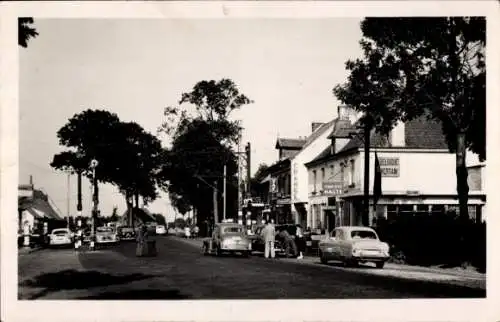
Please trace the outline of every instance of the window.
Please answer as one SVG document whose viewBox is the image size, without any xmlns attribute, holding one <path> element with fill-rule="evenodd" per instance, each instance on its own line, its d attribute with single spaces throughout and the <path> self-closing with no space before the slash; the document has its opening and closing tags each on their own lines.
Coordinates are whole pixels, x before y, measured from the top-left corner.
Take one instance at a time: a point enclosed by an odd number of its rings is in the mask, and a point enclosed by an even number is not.
<svg viewBox="0 0 500 322">
<path fill-rule="evenodd" d="M 344 165 L 343 163 L 340 164 L 341 170 L 341 179 L 342 185 L 343 185 L 345 181 L 345 177 L 343 176 L 345 176 Z"/>
<path fill-rule="evenodd" d="M 325 168 L 321 168 L 321 179 L 323 183 L 325 180 Z"/>
<path fill-rule="evenodd" d="M 316 170 L 313 170 L 313 193 L 316 193 L 317 177 L 317 175 Z"/>
<path fill-rule="evenodd" d="M 334 165 L 332 165 L 334 164 L 330 165 L 330 175 L 332 178 L 335 174 L 334 169 Z"/>
<path fill-rule="evenodd" d="M 224 233 L 241 233 L 243 231 L 242 227 L 227 227 L 224 229 Z"/>
<path fill-rule="evenodd" d="M 367 230 L 353 230 L 355 231 L 351 231 L 351 238 L 354 239 L 378 239 L 376 234 L 374 232 Z"/>
<path fill-rule="evenodd" d="M 354 185 L 355 177 L 355 162 L 354 160 L 350 160 L 350 180 L 349 184 L 352 185 Z"/>
</svg>

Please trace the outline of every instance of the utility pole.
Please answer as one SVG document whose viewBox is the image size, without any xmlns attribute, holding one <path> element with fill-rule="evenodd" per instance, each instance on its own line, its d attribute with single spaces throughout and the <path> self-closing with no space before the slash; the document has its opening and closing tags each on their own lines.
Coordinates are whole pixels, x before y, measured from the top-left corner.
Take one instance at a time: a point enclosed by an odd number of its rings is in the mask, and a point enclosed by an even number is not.
<svg viewBox="0 0 500 322">
<path fill-rule="evenodd" d="M 241 154 L 240 149 L 241 135 L 239 135 L 237 145 L 237 150 L 238 170 L 238 207 L 237 220 L 239 220 L 239 218 L 242 218 L 242 214 L 241 185 Z"/>
<path fill-rule="evenodd" d="M 250 198 L 251 196 L 251 146 L 250 142 L 248 142 L 246 147 L 247 169 L 247 198 Z"/>
<path fill-rule="evenodd" d="M 214 214 L 214 224 L 218 223 L 218 211 L 217 194 L 217 188 L 216 190 L 217 181 L 214 181 L 213 194 L 213 204 L 214 210 L 213 208 Z"/>
<path fill-rule="evenodd" d="M 70 172 L 68 172 L 67 175 L 67 227 L 69 230 L 70 226 Z"/>
<path fill-rule="evenodd" d="M 227 199 L 226 194 L 227 190 L 226 187 L 226 183 L 227 167 L 225 163 L 223 171 L 223 220 L 226 220 L 226 216 L 227 212 L 226 213 Z"/>
<path fill-rule="evenodd" d="M 362 222 L 363 226 L 369 226 L 369 203 L 370 197 L 369 193 L 370 165 L 370 143 L 371 123 L 371 119 L 366 120 L 363 132 L 364 136 L 364 196 L 364 200 L 363 209 Z"/>
<path fill-rule="evenodd" d="M 91 222 L 91 237 L 90 246 L 91 250 L 93 250 L 95 245 L 95 241 L 96 219 L 98 211 L 98 191 L 97 189 L 98 187 L 96 175 L 96 168 L 98 165 L 98 161 L 94 159 L 94 160 L 91 161 L 91 165 L 93 176 L 92 175 L 93 197 L 93 206 Z"/>
</svg>

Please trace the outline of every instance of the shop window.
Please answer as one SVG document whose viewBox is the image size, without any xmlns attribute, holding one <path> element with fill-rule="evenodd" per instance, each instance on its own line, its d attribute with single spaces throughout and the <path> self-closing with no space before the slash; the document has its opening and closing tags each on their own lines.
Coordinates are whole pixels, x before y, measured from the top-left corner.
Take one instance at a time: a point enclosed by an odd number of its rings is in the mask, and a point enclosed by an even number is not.
<svg viewBox="0 0 500 322">
<path fill-rule="evenodd" d="M 397 219 L 398 213 L 398 209 L 397 205 L 387 205 L 387 220 L 389 221 L 393 221 Z"/>
<path fill-rule="evenodd" d="M 399 208 L 399 215 L 402 216 L 412 216 L 414 214 L 414 210 L 413 205 L 400 205 Z"/>
<path fill-rule="evenodd" d="M 429 207 L 428 205 L 420 204 L 416 206 L 418 207 L 417 208 L 416 215 L 421 216 L 428 216 L 429 214 Z"/>
</svg>

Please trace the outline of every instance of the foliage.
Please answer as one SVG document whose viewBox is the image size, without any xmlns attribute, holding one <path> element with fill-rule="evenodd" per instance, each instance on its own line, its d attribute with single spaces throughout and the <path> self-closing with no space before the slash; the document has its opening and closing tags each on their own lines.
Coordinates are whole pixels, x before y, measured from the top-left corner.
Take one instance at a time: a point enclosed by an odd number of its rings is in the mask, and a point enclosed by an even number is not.
<svg viewBox="0 0 500 322">
<path fill-rule="evenodd" d="M 266 196 L 264 195 L 269 191 L 267 186 L 260 183 L 265 177 L 265 172 L 268 168 L 269 166 L 265 164 L 260 164 L 256 172 L 250 181 L 251 193 L 252 196 L 257 196 L 262 198 Z"/>
<path fill-rule="evenodd" d="M 346 62 L 346 67 L 350 72 L 347 83 L 334 87 L 334 94 L 343 102 L 365 113 L 364 122 L 369 122 L 380 132 L 386 133 L 399 121 L 406 121 L 423 115 L 441 122 L 450 151 L 456 153 L 457 190 L 460 204 L 460 213 L 464 218 L 468 217 L 467 209 L 468 197 L 467 172 L 465 160 L 465 152 L 467 148 L 477 153 L 482 160 L 486 159 L 485 144 L 485 19 L 478 17 L 471 18 L 463 17 L 433 17 L 431 18 L 367 18 L 362 22 L 361 27 L 364 37 L 360 42 L 364 53 L 364 58 Z"/>
<path fill-rule="evenodd" d="M 160 184 L 161 179 L 158 175 L 160 165 L 164 162 L 164 154 L 159 140 L 154 136 L 148 133 L 138 124 L 121 122 L 116 114 L 101 110 L 93 110 L 89 109 L 73 116 L 57 133 L 60 145 L 64 146 L 70 149 L 55 155 L 51 164 L 53 168 L 64 171 L 79 172 L 92 179 L 91 159 L 95 159 L 99 162 L 95 170 L 98 181 L 115 185 L 124 193 L 127 199 L 134 194 L 142 195 L 145 199 L 153 200 L 157 197 L 156 186 Z"/>
<path fill-rule="evenodd" d="M 186 221 L 182 218 L 176 218 L 174 221 L 174 227 L 177 228 L 181 228 L 183 229 L 186 225 Z"/>
<path fill-rule="evenodd" d="M 172 136 L 172 147 L 166 152 L 164 165 L 160 174 L 164 182 L 168 182 L 168 190 L 172 204 L 181 214 L 185 214 L 195 206 L 199 221 L 213 216 L 213 187 L 222 192 L 223 165 L 227 165 L 227 200 L 232 200 L 230 196 L 237 196 L 237 187 L 234 179 L 237 169 L 237 162 L 232 145 L 238 141 L 241 128 L 238 122 L 229 119 L 231 113 L 245 105 L 253 102 L 244 95 L 240 93 L 235 83 L 229 79 L 223 79 L 219 81 L 199 81 L 190 92 L 182 94 L 178 107 L 167 107 L 164 112 L 166 119 L 158 131 Z M 222 210 L 222 202 L 218 201 L 219 209 Z M 222 197 L 219 192 L 218 198 Z M 232 209 L 232 205 L 227 206 Z"/>
<path fill-rule="evenodd" d="M 112 213 L 110 217 L 110 222 L 114 222 L 118 221 L 119 217 L 118 219 L 118 208 L 115 206 L 114 205 Z"/>
<path fill-rule="evenodd" d="M 155 217 L 156 221 L 156 222 L 158 225 L 162 225 L 166 227 L 167 225 L 165 217 L 161 214 L 157 213 L 152 215 Z"/>
<path fill-rule="evenodd" d="M 30 27 L 34 23 L 34 19 L 31 17 L 19 17 L 18 20 L 18 45 L 22 47 L 27 48 L 29 39 L 37 37 L 38 33 L 35 28 Z"/>
<path fill-rule="evenodd" d="M 486 270 L 486 223 L 476 223 L 471 220 L 464 222 L 452 213 L 434 213 L 430 215 L 419 215 L 405 214 L 392 221 L 382 220 L 377 221 L 377 231 L 381 239 L 391 245 L 391 256 L 398 262 L 403 262 L 409 264 L 429 266 L 431 265 L 458 266 L 462 264 L 464 260 L 482 271 Z M 463 236 L 461 232 L 465 229 L 469 233 Z"/>
</svg>

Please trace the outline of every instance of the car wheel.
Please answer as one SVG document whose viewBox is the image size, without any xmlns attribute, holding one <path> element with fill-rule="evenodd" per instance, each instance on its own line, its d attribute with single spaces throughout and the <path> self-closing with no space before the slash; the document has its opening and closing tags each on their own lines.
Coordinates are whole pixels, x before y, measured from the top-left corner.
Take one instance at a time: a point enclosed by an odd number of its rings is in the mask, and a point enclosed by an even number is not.
<svg viewBox="0 0 500 322">
<path fill-rule="evenodd" d="M 219 247 L 217 246 L 215 250 L 215 255 L 217 256 L 221 256 L 221 251 Z"/>
<path fill-rule="evenodd" d="M 207 256 L 208 254 L 208 248 L 206 244 L 205 243 L 202 247 L 202 251 L 203 255 Z"/>
<path fill-rule="evenodd" d="M 323 264 L 327 264 L 328 260 L 327 259 L 321 251 L 319 252 L 320 262 Z"/>
<path fill-rule="evenodd" d="M 386 262 L 381 261 L 383 262 L 376 262 L 376 266 L 378 269 L 382 269 L 384 267 L 385 263 Z"/>
<path fill-rule="evenodd" d="M 248 258 L 250 256 L 250 252 L 246 251 L 244 252 L 242 252 L 242 256 L 245 258 Z"/>
</svg>

